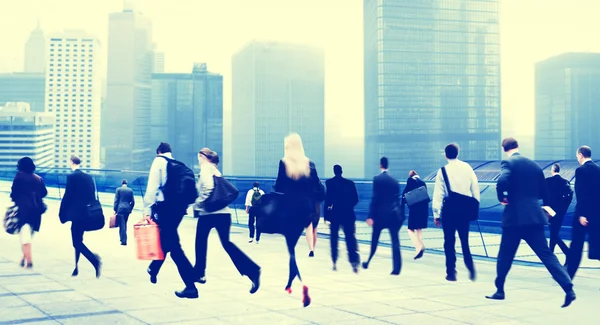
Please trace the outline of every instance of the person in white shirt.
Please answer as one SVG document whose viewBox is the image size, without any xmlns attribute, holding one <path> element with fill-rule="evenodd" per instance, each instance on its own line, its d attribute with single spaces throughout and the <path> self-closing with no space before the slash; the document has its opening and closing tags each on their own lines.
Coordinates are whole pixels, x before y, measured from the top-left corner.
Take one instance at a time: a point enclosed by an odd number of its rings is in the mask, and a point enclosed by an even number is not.
<svg viewBox="0 0 600 325">
<path fill-rule="evenodd" d="M 444 250 L 446 258 L 446 281 L 456 281 L 456 254 L 455 250 L 456 232 L 458 232 L 460 240 L 465 264 L 470 273 L 470 279 L 474 282 L 476 275 L 473 260 L 471 254 L 468 240 L 469 236 L 470 218 L 465 215 L 464 211 L 452 211 L 444 210 L 445 215 L 441 215 L 444 201 L 448 197 L 450 192 L 446 186 L 442 170 L 440 169 L 437 174 L 435 184 L 432 207 L 434 215 L 434 221 L 439 228 L 441 222 L 444 234 Z M 470 165 L 458 159 L 459 151 L 458 144 L 452 143 L 445 147 L 445 153 L 448 163 L 444 168 L 448 177 L 448 182 L 452 192 L 480 200 L 480 192 L 477 178 L 475 173 Z"/>
<path fill-rule="evenodd" d="M 177 229 L 183 218 L 187 209 L 178 206 L 176 207 L 170 202 L 166 201 L 163 193 L 161 189 L 166 184 L 167 178 L 167 170 L 169 161 L 173 159 L 170 144 L 162 142 L 157 149 L 157 156 L 152 163 L 148 179 L 147 189 L 144 198 L 144 213 L 147 219 L 152 218 L 156 220 L 160 230 L 160 235 L 161 245 L 165 254 L 169 252 L 171 257 L 177 266 L 181 277 L 186 286 L 184 290 L 174 293 L 180 298 L 198 298 L 198 292 L 195 285 L 193 269 L 181 246 Z M 156 260 L 152 261 L 147 271 L 150 276 L 150 280 L 153 284 L 157 282 L 157 276 L 165 260 Z"/>
<path fill-rule="evenodd" d="M 261 233 L 257 226 L 255 229 L 255 222 L 257 223 L 256 217 L 256 213 L 252 207 L 253 205 L 253 201 L 265 194 L 263 190 L 259 188 L 259 183 L 254 181 L 252 189 L 248 190 L 246 197 L 245 204 L 246 208 L 246 212 L 248 215 L 249 241 L 249 243 L 253 243 L 255 231 L 256 229 L 256 243 L 258 244 L 260 240 Z"/>
<path fill-rule="evenodd" d="M 223 247 L 242 276 L 246 276 L 252 281 L 251 294 L 256 293 L 260 285 L 260 280 L 261 268 L 238 248 L 235 244 L 230 241 L 230 231 L 232 220 L 230 211 L 228 207 L 215 211 L 208 212 L 204 210 L 204 201 L 209 198 L 215 187 L 215 181 L 214 177 L 223 177 L 217 168 L 219 161 L 219 155 L 208 148 L 203 148 L 198 154 L 199 164 L 201 169 L 197 187 L 199 196 L 194 206 L 195 213 L 198 217 L 196 236 L 196 257 L 195 272 L 197 277 L 197 281 L 201 283 L 206 283 L 206 268 L 208 237 L 212 227 L 216 229 Z"/>
</svg>

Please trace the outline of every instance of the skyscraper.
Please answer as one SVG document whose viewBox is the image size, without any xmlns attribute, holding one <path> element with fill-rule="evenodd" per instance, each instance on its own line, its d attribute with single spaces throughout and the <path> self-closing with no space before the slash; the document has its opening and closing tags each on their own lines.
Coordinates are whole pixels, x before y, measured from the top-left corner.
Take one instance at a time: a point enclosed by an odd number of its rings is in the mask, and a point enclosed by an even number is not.
<svg viewBox="0 0 600 325">
<path fill-rule="evenodd" d="M 100 122 L 101 90 L 101 50 L 99 42 L 96 38 L 82 31 L 71 30 L 51 36 L 49 44 L 46 73 L 46 112 L 55 114 L 55 152 L 54 161 L 56 167 L 69 167 L 69 160 L 72 155 L 76 155 L 81 158 L 85 167 L 92 168 L 99 168 Z"/>
<path fill-rule="evenodd" d="M 535 69 L 535 157 L 539 160 L 550 160 L 573 159 L 577 148 L 582 145 L 588 145 L 594 150 L 600 150 L 600 130 L 597 125 L 600 120 L 600 94 L 597 89 L 600 82 L 600 53 L 565 53 L 537 63 Z"/>
<path fill-rule="evenodd" d="M 45 89 L 46 75 L 43 73 L 10 73 L 8 74 L 0 74 L 0 103 L 9 102 L 26 102 L 30 104 L 31 111 L 36 112 L 45 112 Z"/>
<path fill-rule="evenodd" d="M 102 113 L 102 149 L 105 159 L 105 168 L 111 169 L 142 170 L 148 169 L 155 154 L 154 150 L 155 146 L 150 143 L 150 137 L 152 130 L 148 127 L 150 123 L 151 77 L 153 67 L 152 23 L 140 13 L 126 7 L 125 11 L 109 14 L 108 55 L 107 78 L 107 91 L 104 109 Z"/>
<path fill-rule="evenodd" d="M 322 173 L 324 166 L 324 54 L 322 50 L 300 45 L 260 41 L 252 41 L 233 56 L 232 77 L 232 174 L 242 176 L 276 176 L 279 162 L 284 152 L 284 137 L 293 132 L 297 132 L 302 138 L 306 154 L 316 165 L 318 172 Z"/>
<path fill-rule="evenodd" d="M 153 73 L 164 73 L 165 67 L 165 53 L 160 51 L 154 51 Z"/>
<path fill-rule="evenodd" d="M 152 75 L 152 108 L 150 128 L 152 129 L 151 140 L 155 147 L 161 142 L 168 142 L 172 146 L 174 157 L 191 167 L 198 167 L 197 153 L 204 147 L 208 147 L 217 152 L 221 157 L 219 167 L 223 166 L 222 161 L 229 158 L 222 156 L 223 144 L 223 77 L 219 74 L 208 72 L 206 64 L 202 63 L 195 63 L 191 73 L 156 73 Z"/>
<path fill-rule="evenodd" d="M 24 72 L 29 73 L 45 73 L 46 55 L 46 39 L 38 21 L 36 28 L 32 31 L 28 40 L 25 45 L 24 54 Z"/>
<path fill-rule="evenodd" d="M 501 123 L 500 106 L 500 56 L 498 10 L 498 0 L 394 1 L 364 0 L 365 156 L 365 177 L 379 173 L 379 158 L 386 155 L 390 160 L 390 164 L 399 177 L 407 175 L 409 170 L 415 169 L 422 174 L 433 172 L 444 163 L 443 149 L 449 142 L 457 142 L 461 148 L 460 158 L 474 160 L 494 160 L 500 158 Z"/>
</svg>

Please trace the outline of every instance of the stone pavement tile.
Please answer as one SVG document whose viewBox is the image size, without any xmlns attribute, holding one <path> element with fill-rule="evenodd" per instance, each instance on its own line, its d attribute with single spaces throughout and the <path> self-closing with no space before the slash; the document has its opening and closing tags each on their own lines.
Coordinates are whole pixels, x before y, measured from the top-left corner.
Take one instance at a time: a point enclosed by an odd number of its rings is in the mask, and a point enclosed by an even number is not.
<svg viewBox="0 0 600 325">
<path fill-rule="evenodd" d="M 435 296 L 437 297 L 425 298 L 428 300 L 438 303 L 442 303 L 462 308 L 488 305 L 490 302 L 484 296 L 484 294 L 479 295 L 475 295 L 469 294 L 471 295 L 458 294 L 460 295 Z"/>
<path fill-rule="evenodd" d="M 346 295 L 342 294 L 334 293 L 327 293 L 317 296 L 311 294 L 312 301 L 327 306 L 340 306 L 352 304 L 358 304 L 363 303 L 366 301 L 357 297 L 350 297 Z"/>
<path fill-rule="evenodd" d="M 436 302 L 424 299 L 407 298 L 409 299 L 393 299 L 385 303 L 387 305 L 417 312 L 430 312 L 455 309 L 458 307 L 452 305 Z"/>
<path fill-rule="evenodd" d="M 25 306 L 29 305 L 28 303 L 19 297 L 14 295 L 9 295 L 11 296 L 4 296 L 0 297 L 0 308 L 9 308 Z"/>
<path fill-rule="evenodd" d="M 14 321 L 32 319 L 42 319 L 48 316 L 32 306 L 23 306 L 21 307 L 12 307 L 10 308 L 0 307 L 0 323 Z"/>
<path fill-rule="evenodd" d="M 2 274 L 0 277 L 0 285 L 15 283 L 27 284 L 30 283 L 53 282 L 52 280 L 38 273 L 19 273 L 15 274 Z M 25 270 L 22 272 L 26 272 Z"/>
<path fill-rule="evenodd" d="M 471 324 L 488 324 L 490 323 L 507 321 L 511 318 L 505 317 L 473 311 L 471 308 L 460 308 L 462 309 L 447 310 L 439 311 L 430 313 L 430 315 L 440 317 Z"/>
<path fill-rule="evenodd" d="M 115 298 L 103 299 L 102 302 L 107 305 L 118 310 L 123 311 L 141 310 L 158 308 L 162 308 L 170 306 L 174 307 L 179 305 L 173 300 L 165 299 L 155 296 L 149 296 L 131 297 L 119 298 Z"/>
<path fill-rule="evenodd" d="M 186 321 L 180 321 L 168 323 L 152 323 L 155 324 L 165 324 L 190 325 L 197 325 L 201 324 L 214 325 L 231 325 L 235 324 L 227 321 L 216 318 L 209 318 L 207 319 L 196 320 Z M 248 324 L 246 323 L 235 323 L 238 324 Z"/>
<path fill-rule="evenodd" d="M 265 324 L 263 325 L 273 324 L 298 325 L 311 324 L 311 322 L 306 320 L 301 319 L 280 313 L 274 312 L 270 312 L 266 313 L 252 314 L 245 315 L 225 316 L 219 317 L 219 319 L 228 323 L 229 324 Z M 213 323 L 207 322 L 208 325 Z M 306 312 L 310 312 L 308 309 Z"/>
<path fill-rule="evenodd" d="M 36 307 L 42 311 L 50 316 L 61 316 L 81 314 L 92 313 L 105 312 L 114 310 L 112 307 L 105 305 L 97 301 L 91 300 L 87 300 L 85 301 L 59 302 L 50 302 L 41 304 L 37 304 Z"/>
<path fill-rule="evenodd" d="M 55 282 L 47 281 L 49 282 L 36 283 L 22 284 L 17 282 L 9 284 L 4 284 L 3 287 L 9 291 L 15 293 L 21 294 L 28 293 L 33 293 L 42 291 L 46 292 L 47 291 L 70 290 L 71 289 L 59 283 Z"/>
<path fill-rule="evenodd" d="M 66 325 L 102 325 L 111 324 L 134 325 L 142 325 L 147 323 L 141 321 L 124 314 L 103 314 L 101 315 L 87 315 L 78 317 L 58 319 L 59 323 Z"/>
<path fill-rule="evenodd" d="M 400 325 L 432 325 L 436 324 L 441 325 L 454 325 L 467 324 L 469 323 L 458 321 L 452 320 L 447 318 L 439 317 L 433 315 L 422 313 L 416 313 L 412 314 L 382 317 L 377 319 L 393 324 Z"/>
<path fill-rule="evenodd" d="M 33 305 L 51 302 L 55 303 L 68 302 L 80 301 L 91 300 L 91 298 L 80 293 L 73 291 L 60 291 L 56 292 L 43 293 L 35 294 L 31 294 L 21 295 L 20 298 L 29 303 Z"/>
<path fill-rule="evenodd" d="M 364 304 L 359 304 L 334 307 L 337 309 L 357 314 L 366 317 L 379 317 L 399 315 L 406 314 L 414 313 L 414 311 L 397 307 L 392 306 L 379 303 L 370 303 L 366 304 L 362 303 Z"/>
<path fill-rule="evenodd" d="M 496 305 L 479 306 L 475 307 L 469 307 L 469 312 L 481 312 L 485 314 L 518 319 L 540 315 L 544 313 L 538 309 L 530 308 L 524 308 L 519 305 Z"/>
<path fill-rule="evenodd" d="M 150 308 L 142 310 L 138 310 L 126 311 L 126 314 L 134 318 L 149 324 L 166 323 L 184 321 L 203 320 L 208 318 L 212 318 L 215 316 L 205 312 L 200 305 L 196 308 L 184 307 L 180 306 L 176 307 L 158 308 Z"/>
<path fill-rule="evenodd" d="M 387 325 L 392 324 L 392 323 L 381 320 L 380 320 L 373 318 L 369 318 L 361 317 L 349 321 L 335 322 L 319 323 L 317 324 L 338 325 Z"/>
<path fill-rule="evenodd" d="M 315 307 L 311 306 L 306 309 L 299 309 L 284 311 L 282 313 L 293 317 L 312 322 L 319 324 L 323 324 L 327 323 L 344 321 L 350 321 L 363 317 L 356 314 L 328 307 Z"/>
<path fill-rule="evenodd" d="M 276 296 L 275 295 L 259 297 L 252 297 L 251 302 L 253 305 L 257 305 L 269 310 L 273 311 L 277 311 L 290 310 L 295 309 L 302 308 L 302 302 L 300 296 L 280 294 Z M 311 304 L 311 307 L 318 306 L 322 306 L 324 305 L 313 301 Z"/>
</svg>

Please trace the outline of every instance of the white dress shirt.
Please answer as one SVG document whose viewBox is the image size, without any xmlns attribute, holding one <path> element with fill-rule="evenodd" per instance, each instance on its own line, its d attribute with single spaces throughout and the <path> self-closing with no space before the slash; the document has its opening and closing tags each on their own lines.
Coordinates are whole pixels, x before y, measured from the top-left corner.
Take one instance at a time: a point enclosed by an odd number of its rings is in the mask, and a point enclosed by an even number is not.
<svg viewBox="0 0 600 325">
<path fill-rule="evenodd" d="M 247 207 L 252 207 L 252 198 L 254 194 L 254 193 L 257 189 L 261 195 L 264 195 L 264 191 L 256 187 L 253 187 L 255 188 L 249 190 L 247 193 L 246 197 L 245 204 Z"/>
<path fill-rule="evenodd" d="M 449 162 L 445 167 L 449 182 L 452 192 L 475 198 L 479 201 L 480 199 L 480 192 L 477 178 L 475 172 L 469 164 L 458 159 L 449 160 Z M 448 196 L 448 193 L 441 169 L 437 173 L 435 184 L 432 207 L 434 218 L 440 218 L 440 215 L 443 204 L 443 200 Z"/>
<path fill-rule="evenodd" d="M 201 165 L 201 169 L 199 179 L 197 185 L 199 195 L 195 203 L 194 208 L 198 213 L 199 215 L 220 214 L 229 214 L 230 212 L 228 206 L 220 210 L 211 212 L 204 211 L 202 207 L 202 202 L 206 200 L 210 195 L 214 189 L 215 186 L 213 176 L 222 177 L 221 173 L 214 164 L 208 162 Z"/>
<path fill-rule="evenodd" d="M 162 156 L 173 160 L 171 153 L 162 154 L 155 158 L 151 166 L 148 178 L 147 187 L 145 195 L 143 200 L 144 204 L 144 209 L 145 215 L 150 216 L 151 214 L 151 206 L 158 202 L 164 201 L 164 196 L 160 188 L 166 184 L 167 176 L 167 160 L 161 157 Z"/>
</svg>

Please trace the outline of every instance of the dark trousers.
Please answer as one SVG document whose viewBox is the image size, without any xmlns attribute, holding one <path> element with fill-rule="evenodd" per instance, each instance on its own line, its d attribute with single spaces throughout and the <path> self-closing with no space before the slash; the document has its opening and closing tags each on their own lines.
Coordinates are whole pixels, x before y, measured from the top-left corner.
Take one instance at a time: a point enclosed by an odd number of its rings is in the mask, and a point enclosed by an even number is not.
<svg viewBox="0 0 600 325">
<path fill-rule="evenodd" d="M 80 225 L 76 223 L 72 223 L 71 229 L 72 241 L 73 246 L 75 250 L 75 269 L 77 269 L 80 256 L 82 253 L 94 267 L 98 266 L 99 261 L 96 255 L 90 251 L 87 247 L 83 242 L 84 230 Z"/>
<path fill-rule="evenodd" d="M 257 225 L 255 229 L 255 223 L 257 219 L 256 213 L 252 206 L 249 209 L 249 217 L 248 221 L 249 235 L 250 238 L 254 238 L 255 232 L 256 229 L 256 242 L 260 241 L 260 239 L 261 233 L 259 228 L 258 230 L 258 224 L 256 223 Z"/>
<path fill-rule="evenodd" d="M 284 234 L 289 255 L 289 272 L 288 281 L 286 285 L 286 289 L 291 287 L 293 282 L 297 276 L 300 281 L 302 280 L 296 260 L 295 255 L 295 248 L 299 239 L 302 234 L 304 227 L 292 227 L 291 229 L 287 230 Z"/>
<path fill-rule="evenodd" d="M 184 215 L 178 216 L 173 216 L 173 219 L 169 219 L 168 210 L 167 208 L 163 208 L 158 211 L 159 218 L 158 222 L 161 244 L 166 260 L 166 254 L 169 253 L 177 267 L 181 278 L 187 287 L 191 288 L 195 288 L 194 284 L 195 280 L 193 272 L 193 268 L 190 262 L 186 256 L 181 246 L 177 229 Z M 153 275 L 157 275 L 159 272 L 165 260 L 155 260 L 150 263 L 148 272 Z"/>
<path fill-rule="evenodd" d="M 545 266 L 555 280 L 566 293 L 570 292 L 573 286 L 570 278 L 565 269 L 559 262 L 556 256 L 551 252 L 546 239 L 543 225 L 533 225 L 531 226 L 507 227 L 503 229 L 497 263 L 497 277 L 495 281 L 495 285 L 498 291 L 504 292 L 504 286 L 507 275 L 511 267 L 520 243 L 523 238 Z"/>
<path fill-rule="evenodd" d="M 117 219 L 119 227 L 119 231 L 120 241 L 123 244 L 127 244 L 127 224 L 129 216 L 129 214 L 117 214 Z"/>
<path fill-rule="evenodd" d="M 393 269 L 392 273 L 400 273 L 402 265 L 400 247 L 399 232 L 401 227 L 397 225 L 390 226 L 385 228 L 377 225 L 376 221 L 373 226 L 370 254 L 368 259 L 367 264 L 371 261 L 377 249 L 380 236 L 383 229 L 389 229 L 391 240 L 392 255 Z"/>
<path fill-rule="evenodd" d="M 574 218 L 573 222 L 572 231 L 572 237 L 568 255 L 567 258 L 567 269 L 569 276 L 573 279 L 580 265 L 582 258 L 583 254 L 583 250 L 588 229 L 580 224 L 578 218 Z"/>
<path fill-rule="evenodd" d="M 474 272 L 475 270 L 469 244 L 469 231 L 470 221 L 465 219 L 454 219 L 447 217 L 442 219 L 442 225 L 444 236 L 444 251 L 446 259 L 446 271 L 447 275 L 454 276 L 456 273 L 456 252 L 455 248 L 456 240 L 456 235 L 457 231 L 460 241 L 465 265 L 470 272 Z"/>
<path fill-rule="evenodd" d="M 560 231 L 564 217 L 564 213 L 550 219 L 549 231 L 550 229 L 550 241 L 549 246 L 551 251 L 553 252 L 557 244 L 562 252 L 566 255 L 568 255 L 569 250 L 567 245 L 565 243 L 559 236 Z"/>
<path fill-rule="evenodd" d="M 334 265 L 337 261 L 338 257 L 338 252 L 339 234 L 340 226 L 343 230 L 348 254 L 349 262 L 354 265 L 359 263 L 358 245 L 355 233 L 356 229 L 355 222 L 354 220 L 350 220 L 342 223 L 334 221 L 330 223 L 330 234 L 331 256 Z"/>
<path fill-rule="evenodd" d="M 204 277 L 207 263 L 207 253 L 208 237 L 212 228 L 216 228 L 219 238 L 224 249 L 227 253 L 240 274 L 252 278 L 258 276 L 260 267 L 246 255 L 233 243 L 230 240 L 231 214 L 212 214 L 210 215 L 200 215 L 198 219 L 195 244 L 196 250 L 196 263 L 194 268 L 196 277 Z"/>
</svg>

